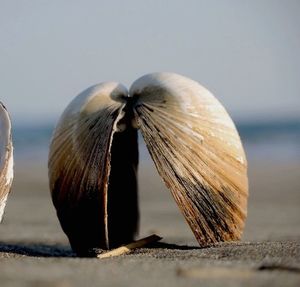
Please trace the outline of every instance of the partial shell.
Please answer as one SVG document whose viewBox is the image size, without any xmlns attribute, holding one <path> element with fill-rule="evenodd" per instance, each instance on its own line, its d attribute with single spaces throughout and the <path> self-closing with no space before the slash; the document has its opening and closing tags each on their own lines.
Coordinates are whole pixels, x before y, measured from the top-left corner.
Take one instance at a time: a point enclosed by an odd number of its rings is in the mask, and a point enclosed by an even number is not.
<svg viewBox="0 0 300 287">
<path fill-rule="evenodd" d="M 10 191 L 13 179 L 13 150 L 11 128 L 11 123 L 8 112 L 2 103 L 0 101 L 0 222 L 2 221 L 6 204 L 7 198 Z"/>
<path fill-rule="evenodd" d="M 138 217 L 136 172 L 138 160 L 137 147 L 137 130 L 129 128 L 120 134 L 118 122 L 125 126 L 130 119 L 124 117 L 125 98 L 128 93 L 124 87 L 117 83 L 105 83 L 89 88 L 74 99 L 64 112 L 55 130 L 50 147 L 49 162 L 49 176 L 53 202 L 57 210 L 57 214 L 63 229 L 69 238 L 72 248 L 80 255 L 89 255 L 93 248 L 101 248 L 108 249 L 133 240 L 134 235 L 137 229 Z"/>
<path fill-rule="evenodd" d="M 130 94 L 135 100 L 135 109 L 136 119 L 153 160 L 161 176 L 172 193 L 174 198 L 195 235 L 200 245 L 205 246 L 220 241 L 236 240 L 241 237 L 247 210 L 247 201 L 248 189 L 246 157 L 238 134 L 232 121 L 222 106 L 210 92 L 196 82 L 179 75 L 168 73 L 155 73 L 140 78 L 131 87 Z"/>
</svg>

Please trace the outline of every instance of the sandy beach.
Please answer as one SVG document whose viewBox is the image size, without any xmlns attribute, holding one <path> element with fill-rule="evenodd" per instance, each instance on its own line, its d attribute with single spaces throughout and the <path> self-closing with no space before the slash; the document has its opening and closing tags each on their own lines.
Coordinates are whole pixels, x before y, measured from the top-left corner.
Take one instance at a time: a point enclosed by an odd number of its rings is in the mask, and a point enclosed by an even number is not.
<svg viewBox="0 0 300 287">
<path fill-rule="evenodd" d="M 140 202 L 141 222 L 139 238 L 155 233 L 163 237 L 162 241 L 147 248 L 138 249 L 130 254 L 115 258 L 101 260 L 76 258 L 70 248 L 66 237 L 60 227 L 50 197 L 48 187 L 46 162 L 16 162 L 14 186 L 7 205 L 5 218 L 0 227 L 0 286 L 55 286 L 59 287 L 78 286 L 299 286 L 300 282 L 300 163 L 249 161 L 250 195 L 247 222 L 242 242 L 222 243 L 210 248 L 200 248 L 170 194 L 160 179 L 152 165 L 147 159 L 140 163 Z"/>
<path fill-rule="evenodd" d="M 0 287 L 218 287 L 300 287 L 300 0 L 206 1 L 42 1 L 0 0 L 0 180 L 1 194 L 5 194 L 11 181 L 11 142 L 13 147 L 14 177 L 3 220 L 0 224 Z M 140 225 L 136 241 L 156 234 L 161 240 L 112 258 L 84 258 L 76 255 L 61 227 L 50 194 L 48 179 L 48 153 L 51 145 L 51 187 L 60 206 L 60 218 L 69 234 L 76 234 L 72 243 L 79 252 L 85 239 L 93 244 L 99 238 L 112 247 L 119 244 L 120 234 L 132 241 L 128 218 L 135 218 L 136 209 L 127 205 L 122 209 L 131 189 L 123 186 L 135 185 L 131 178 L 135 171 L 128 163 L 137 163 L 136 144 L 140 158 L 138 174 Z M 243 225 L 246 189 L 245 164 L 247 158 L 249 183 L 248 215 L 241 241 L 223 242 L 207 247 L 199 246 L 185 219 L 155 168 L 149 154 L 149 149 L 177 200 L 185 205 L 185 213 L 199 240 L 229 238 Z M 94 205 L 103 207 L 98 214 L 90 200 L 95 184 L 105 189 L 111 178 L 110 195 L 105 195 Z M 68 203 L 75 204 L 77 199 L 82 200 L 74 212 L 68 212 Z M 102 230 L 95 229 L 96 239 L 86 234 L 99 224 Z M 99 171 L 113 166 L 110 176 Z M 201 189 L 201 198 L 193 189 Z M 186 194 L 175 195 L 181 188 Z M 203 227 L 201 215 L 206 219 Z"/>
</svg>

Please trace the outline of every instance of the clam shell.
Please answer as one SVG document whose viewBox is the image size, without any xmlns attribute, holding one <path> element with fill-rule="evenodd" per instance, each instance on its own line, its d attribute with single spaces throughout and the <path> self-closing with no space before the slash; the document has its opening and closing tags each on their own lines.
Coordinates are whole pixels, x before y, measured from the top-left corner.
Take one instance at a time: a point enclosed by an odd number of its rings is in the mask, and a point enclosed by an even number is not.
<svg viewBox="0 0 300 287">
<path fill-rule="evenodd" d="M 10 192 L 13 179 L 13 150 L 11 128 L 11 123 L 8 112 L 2 103 L 0 101 L 0 222 L 2 221 L 4 214 L 5 207 L 9 192 Z"/>
<path fill-rule="evenodd" d="M 137 129 L 127 128 L 126 131 L 120 132 L 130 119 L 124 116 L 125 98 L 129 92 L 121 85 L 117 83 L 103 83 L 88 89 L 75 98 L 64 112 L 54 132 L 50 147 L 49 162 L 49 175 L 52 198 L 62 227 L 68 237 L 72 247 L 79 255 L 88 256 L 93 248 L 108 249 L 133 240 L 138 225 L 137 188 L 136 173 L 138 161 L 137 138 Z"/>
<path fill-rule="evenodd" d="M 153 160 L 159 173 L 172 194 L 200 245 L 204 246 L 221 241 L 237 240 L 241 237 L 247 210 L 248 183 L 246 158 L 239 135 L 231 119 L 223 107 L 212 94 L 198 83 L 185 77 L 169 73 L 155 73 L 140 78 L 133 84 L 130 93 L 136 100 L 134 110 L 140 129 Z"/>
<path fill-rule="evenodd" d="M 170 191 L 201 246 L 205 246 L 221 241 L 236 240 L 240 238 L 246 217 L 248 188 L 246 157 L 238 134 L 232 121 L 223 107 L 209 91 L 196 82 L 180 75 L 169 73 L 154 73 L 142 77 L 133 83 L 129 92 L 119 83 L 104 83 L 88 89 L 74 99 L 63 114 L 55 130 L 50 148 L 49 161 L 49 174 L 52 197 L 62 227 L 69 238 L 72 248 L 80 255 L 87 255 L 93 248 L 102 248 L 109 249 L 133 240 L 138 224 L 137 189 L 136 173 L 138 162 L 137 128 L 140 128 L 143 137 L 158 171 Z"/>
</svg>

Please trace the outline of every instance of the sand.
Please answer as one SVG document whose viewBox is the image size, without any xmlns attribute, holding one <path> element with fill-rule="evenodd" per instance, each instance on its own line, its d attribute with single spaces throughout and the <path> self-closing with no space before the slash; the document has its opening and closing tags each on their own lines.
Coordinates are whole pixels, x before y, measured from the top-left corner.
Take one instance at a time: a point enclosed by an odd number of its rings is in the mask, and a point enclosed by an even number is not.
<svg viewBox="0 0 300 287">
<path fill-rule="evenodd" d="M 141 225 L 139 238 L 154 233 L 164 237 L 162 241 L 150 247 L 137 250 L 128 255 L 109 259 L 88 259 L 76 258 L 69 246 L 67 240 L 58 223 L 48 190 L 46 162 L 29 163 L 17 162 L 13 190 L 9 198 L 4 221 L 0 226 L 0 286 L 148 286 L 296 286 L 300 285 L 300 163 L 259 162 L 255 161 L 249 163 L 250 192 L 248 217 L 243 238 L 241 242 L 219 244 L 210 248 L 199 248 L 191 232 L 168 191 L 164 186 L 152 165 L 143 160 L 140 171 L 140 195 Z"/>
</svg>

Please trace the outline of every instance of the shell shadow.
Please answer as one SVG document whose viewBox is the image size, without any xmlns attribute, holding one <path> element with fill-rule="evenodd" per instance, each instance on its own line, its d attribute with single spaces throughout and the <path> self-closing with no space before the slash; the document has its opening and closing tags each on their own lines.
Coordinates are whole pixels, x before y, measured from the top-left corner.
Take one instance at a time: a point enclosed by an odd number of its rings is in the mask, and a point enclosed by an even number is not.
<svg viewBox="0 0 300 287">
<path fill-rule="evenodd" d="M 1 253 L 7 253 L 11 255 L 12 257 L 17 256 L 43 257 L 75 257 L 76 255 L 71 249 L 70 247 L 66 246 L 55 245 L 39 244 L 12 244 L 1 242 L 0 243 L 0 258 L 1 256 L 2 258 Z"/>
<path fill-rule="evenodd" d="M 145 247 L 145 248 L 154 249 L 161 249 L 178 250 L 191 250 L 204 249 L 198 246 L 193 246 L 181 245 L 169 243 L 163 242 L 156 242 L 151 244 L 150 244 Z"/>
<path fill-rule="evenodd" d="M 2 242 L 0 242 L 0 258 L 3 257 L 3 254 L 8 254 L 12 257 L 24 256 L 35 257 L 61 257 L 68 258 L 77 257 L 76 255 L 69 246 L 56 245 L 38 244 L 13 244 Z M 201 249 L 200 247 L 194 246 L 190 246 L 173 244 L 162 242 L 155 242 L 157 243 L 150 244 L 144 247 L 144 248 L 153 250 L 157 249 L 174 250 L 192 250 Z"/>
</svg>

